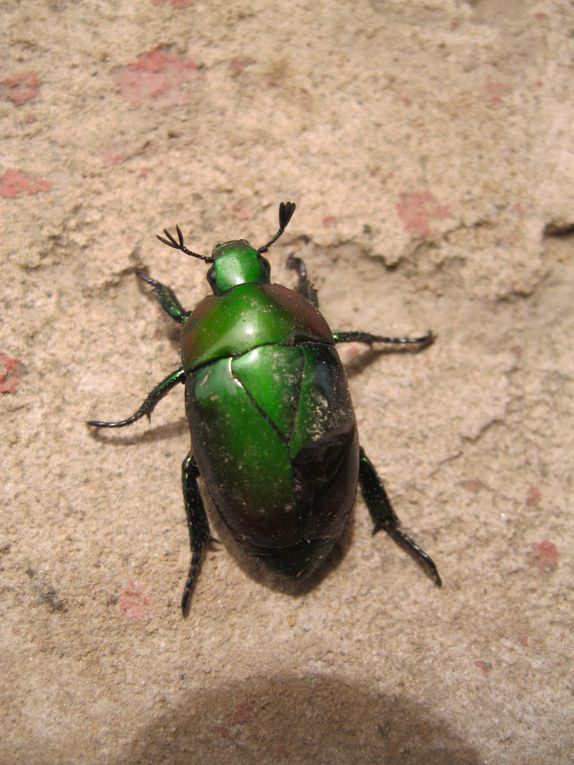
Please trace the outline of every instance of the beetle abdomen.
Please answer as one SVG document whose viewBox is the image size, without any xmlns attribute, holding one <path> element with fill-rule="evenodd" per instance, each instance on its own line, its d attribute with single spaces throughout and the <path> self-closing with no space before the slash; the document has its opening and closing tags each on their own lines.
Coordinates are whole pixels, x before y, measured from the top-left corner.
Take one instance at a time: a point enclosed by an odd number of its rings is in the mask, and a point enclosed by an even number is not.
<svg viewBox="0 0 574 765">
<path fill-rule="evenodd" d="M 266 565 L 287 576 L 301 576 L 309 573 L 326 554 L 341 532 L 354 500 L 358 471 L 358 446 L 355 421 L 345 375 L 335 349 L 327 344 L 305 342 L 294 346 L 268 345 L 256 348 L 238 357 L 221 359 L 194 371 L 188 378 L 186 392 L 194 455 L 219 513 L 237 540 Z"/>
</svg>

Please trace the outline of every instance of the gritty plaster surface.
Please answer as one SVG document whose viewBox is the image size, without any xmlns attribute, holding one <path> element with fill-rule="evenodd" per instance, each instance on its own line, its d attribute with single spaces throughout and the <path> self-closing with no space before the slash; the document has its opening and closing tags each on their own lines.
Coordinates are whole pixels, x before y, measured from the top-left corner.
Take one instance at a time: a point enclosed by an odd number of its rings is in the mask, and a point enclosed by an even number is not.
<svg viewBox="0 0 574 765">
<path fill-rule="evenodd" d="M 565 765 L 573 760 L 572 537 L 574 203 L 573 2 L 411 0 L 407 2 L 128 0 L 113 2 L 13 0 L 1 5 L 4 52 L 0 69 L 1 363 L 2 451 L 0 762 L 57 765 L 156 763 L 384 763 Z M 389 538 L 375 536 L 361 498 L 336 556 L 313 585 L 295 596 L 253 571 L 223 546 L 207 556 L 187 622 L 177 608 L 190 557 L 178 473 L 189 442 L 180 390 L 160 403 L 152 421 L 115 433 L 89 434 L 84 419 L 127 417 L 161 378 L 178 366 L 177 330 L 133 275 L 139 266 L 173 287 L 188 308 L 206 294 L 205 266 L 161 246 L 153 235 L 179 222 L 193 248 L 206 253 L 217 242 L 242 236 L 260 245 L 275 231 L 277 203 L 285 198 L 297 201 L 296 218 L 270 255 L 275 281 L 294 285 L 284 263 L 289 251 L 304 256 L 332 329 L 362 329 L 391 335 L 435 330 L 438 342 L 420 355 L 373 354 L 358 346 L 343 347 L 363 445 L 382 473 L 399 516 L 436 560 L 446 585 L 440 592 Z"/>
</svg>

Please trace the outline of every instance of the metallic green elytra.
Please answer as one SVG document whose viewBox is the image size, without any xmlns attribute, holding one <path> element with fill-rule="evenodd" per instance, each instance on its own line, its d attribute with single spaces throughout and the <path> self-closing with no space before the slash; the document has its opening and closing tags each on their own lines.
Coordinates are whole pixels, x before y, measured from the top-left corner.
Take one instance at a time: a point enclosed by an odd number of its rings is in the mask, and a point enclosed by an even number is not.
<svg viewBox="0 0 574 765">
<path fill-rule="evenodd" d="M 301 259 L 290 255 L 287 265 L 298 273 L 297 292 L 270 282 L 270 265 L 263 255 L 282 234 L 295 211 L 295 203 L 280 204 L 278 233 L 265 245 L 256 249 L 244 239 L 216 245 L 211 256 L 200 255 L 186 248 L 181 230 L 176 226 L 177 239 L 166 230 L 162 243 L 211 264 L 207 277 L 214 294 L 203 299 L 192 312 L 186 312 L 172 290 L 139 271 L 136 275 L 151 286 L 162 308 L 181 325 L 181 366 L 154 388 L 133 415 L 122 421 L 88 421 L 92 427 L 123 427 L 151 414 L 157 403 L 178 383 L 183 383 L 192 447 L 182 466 L 183 491 L 193 556 L 182 600 L 182 611 L 186 617 L 206 546 L 213 540 L 198 482 L 199 476 L 217 512 L 239 545 L 267 568 L 290 579 L 303 579 L 320 565 L 342 533 L 352 507 L 358 483 L 375 524 L 374 532 L 384 529 L 423 566 L 439 587 L 441 580 L 433 560 L 402 529 L 378 475 L 359 443 L 355 418 L 345 373 L 335 347 L 340 342 L 382 343 L 390 347 L 417 351 L 434 342 L 432 332 L 416 338 L 392 338 L 361 332 L 332 332 L 318 309 L 317 296 Z"/>
</svg>

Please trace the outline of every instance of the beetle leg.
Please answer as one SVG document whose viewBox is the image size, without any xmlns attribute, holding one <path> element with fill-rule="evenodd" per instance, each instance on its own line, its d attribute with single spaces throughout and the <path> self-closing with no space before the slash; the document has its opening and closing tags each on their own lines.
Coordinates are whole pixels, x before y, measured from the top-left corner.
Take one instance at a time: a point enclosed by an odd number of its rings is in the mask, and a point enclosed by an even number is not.
<svg viewBox="0 0 574 765">
<path fill-rule="evenodd" d="M 185 509 L 187 518 L 192 556 L 190 567 L 183 593 L 181 603 L 182 612 L 184 617 L 188 616 L 193 592 L 200 569 L 205 548 L 213 539 L 210 534 L 209 524 L 199 489 L 198 483 L 199 471 L 191 453 L 189 453 L 182 464 L 182 479 Z"/>
<path fill-rule="evenodd" d="M 147 416 L 149 420 L 154 409 L 157 404 L 176 384 L 185 382 L 185 373 L 182 367 L 170 374 L 151 391 L 136 412 L 126 419 L 119 421 L 105 421 L 89 420 L 86 424 L 93 427 L 103 427 L 114 428 L 127 426 L 138 420 L 144 416 Z"/>
<path fill-rule="evenodd" d="M 425 335 L 414 338 L 398 338 L 374 335 L 369 333 L 352 331 L 348 332 L 337 332 L 333 333 L 333 338 L 335 343 L 354 342 L 362 342 L 371 345 L 375 343 L 382 343 L 397 346 L 403 349 L 415 352 L 423 349 L 433 343 L 436 337 L 430 330 Z"/>
<path fill-rule="evenodd" d="M 313 304 L 317 309 L 319 306 L 318 295 L 317 291 L 313 285 L 309 280 L 306 267 L 302 259 L 291 254 L 287 260 L 287 267 L 298 272 L 299 282 L 297 291 Z"/>
<path fill-rule="evenodd" d="M 442 586 L 442 581 L 436 566 L 430 556 L 409 536 L 401 528 L 400 520 L 393 509 L 384 487 L 373 465 L 361 446 L 360 451 L 359 480 L 364 498 L 375 525 L 373 535 L 382 529 L 386 531 L 396 543 L 404 549 L 420 564 L 434 581 L 437 586 Z"/>
<path fill-rule="evenodd" d="M 185 323 L 188 317 L 190 312 L 186 311 L 181 304 L 171 288 L 162 284 L 141 271 L 136 272 L 137 277 L 153 287 L 154 294 L 161 306 L 168 315 L 176 321 L 181 324 Z"/>
</svg>

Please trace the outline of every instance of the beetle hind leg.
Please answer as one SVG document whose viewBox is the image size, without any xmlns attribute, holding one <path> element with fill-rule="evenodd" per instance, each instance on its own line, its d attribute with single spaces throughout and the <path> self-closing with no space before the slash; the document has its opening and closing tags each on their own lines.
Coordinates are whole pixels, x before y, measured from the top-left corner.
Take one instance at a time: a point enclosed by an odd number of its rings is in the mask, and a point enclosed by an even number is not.
<svg viewBox="0 0 574 765">
<path fill-rule="evenodd" d="M 207 545 L 214 540 L 211 536 L 207 517 L 199 489 L 198 483 L 199 471 L 191 453 L 189 453 L 182 464 L 182 480 L 185 509 L 187 518 L 192 556 L 190 567 L 183 593 L 181 603 L 183 616 L 187 617 L 189 613 L 192 594 L 200 571 L 204 552 Z"/>
<path fill-rule="evenodd" d="M 384 529 L 397 544 L 412 556 L 433 580 L 438 587 L 442 586 L 442 581 L 437 568 L 431 557 L 408 535 L 401 528 L 400 520 L 393 509 L 384 487 L 373 465 L 362 448 L 360 448 L 359 480 L 364 498 L 375 525 L 372 534 Z"/>
</svg>

